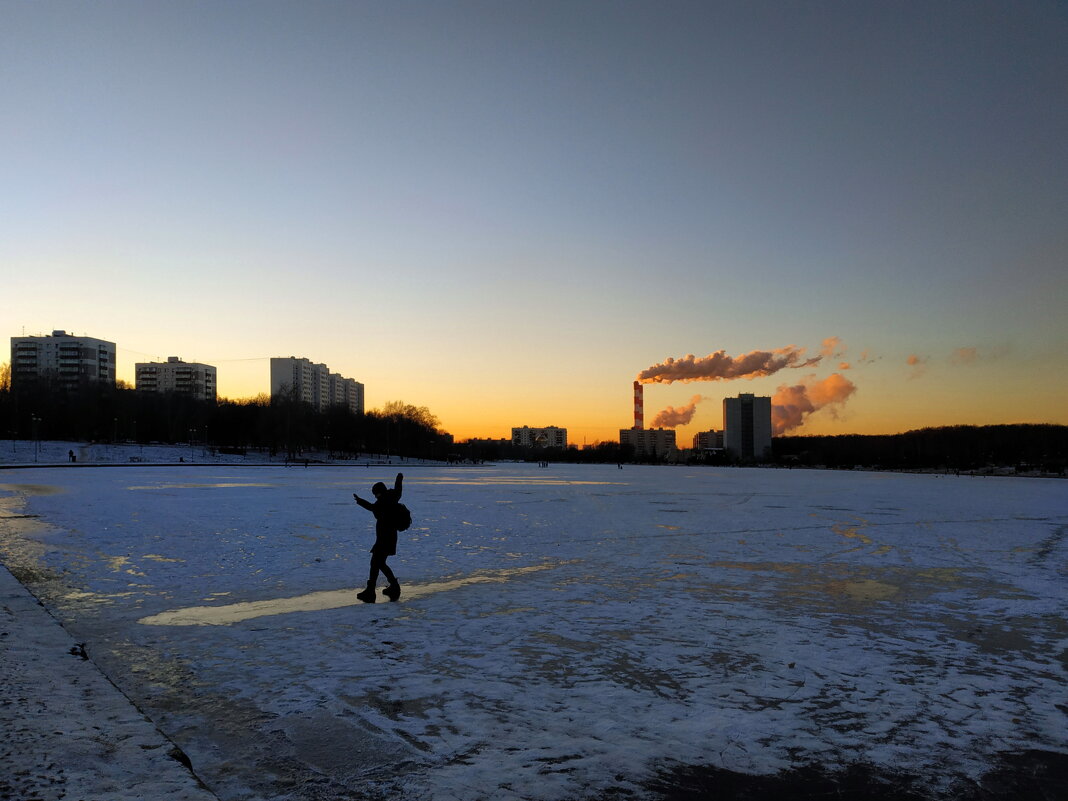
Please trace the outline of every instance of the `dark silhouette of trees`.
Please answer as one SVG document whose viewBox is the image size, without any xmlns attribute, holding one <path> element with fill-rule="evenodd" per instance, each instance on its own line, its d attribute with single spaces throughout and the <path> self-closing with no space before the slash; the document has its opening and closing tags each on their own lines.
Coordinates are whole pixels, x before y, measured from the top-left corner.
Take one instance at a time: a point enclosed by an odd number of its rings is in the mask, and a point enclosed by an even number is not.
<svg viewBox="0 0 1068 801">
<path fill-rule="evenodd" d="M 922 429 L 894 435 L 795 436 L 773 438 L 771 462 L 775 464 L 836 468 L 855 468 L 902 470 L 983 470 L 993 468 L 1010 468 L 1061 475 L 1068 471 L 1068 426 L 1046 424 L 1022 425 L 962 426 Z M 464 458 L 481 459 L 507 458 L 551 462 L 606 463 L 658 462 L 647 455 L 635 454 L 632 447 L 613 442 L 603 442 L 587 448 L 550 449 L 492 448 L 484 441 L 458 446 L 457 450 Z M 741 463 L 721 451 L 711 452 L 694 451 L 687 454 L 689 464 L 726 465 Z"/>
<path fill-rule="evenodd" d="M 522 449 L 488 440 L 456 446 L 428 408 L 391 400 L 379 411 L 356 414 L 341 406 L 320 412 L 293 396 L 260 396 L 244 400 L 199 401 L 179 394 L 139 393 L 127 386 L 85 382 L 71 390 L 47 380 L 11 387 L 9 365 L 0 363 L 0 437 L 7 439 L 43 439 L 94 442 L 187 443 L 239 452 L 252 450 L 295 459 L 315 451 L 343 460 L 363 454 L 444 460 L 524 459 L 532 461 L 591 463 L 627 463 L 637 460 L 632 447 L 606 441 L 589 448 Z M 894 435 L 794 436 L 773 438 L 773 463 L 836 468 L 981 470 L 997 466 L 1062 474 L 1068 469 L 1068 425 L 1037 424 L 927 428 Z M 723 454 L 691 453 L 690 463 L 724 464 Z"/>
<path fill-rule="evenodd" d="M 921 429 L 895 435 L 860 435 L 781 437 L 772 439 L 775 462 L 828 467 L 851 467 L 858 466 L 887 469 L 924 469 L 977 470 L 992 467 L 1014 467 L 1060 474 L 1064 472 L 1068 458 L 1068 426 L 1045 424 L 1019 424 L 1021 425 L 959 426 Z"/>
<path fill-rule="evenodd" d="M 53 382 L 43 380 L 13 388 L 0 386 L 0 435 L 7 439 L 46 439 L 94 442 L 187 443 L 237 452 L 255 450 L 296 459 L 312 451 L 331 454 L 337 458 L 351 458 L 368 453 L 402 457 L 444 459 L 450 455 L 452 440 L 429 409 L 395 401 L 382 411 L 357 414 L 342 406 L 331 407 L 321 413 L 291 396 L 272 397 L 261 395 L 251 399 L 208 402 L 173 393 L 139 393 L 130 388 L 87 382 L 73 389 L 65 389 Z"/>
</svg>

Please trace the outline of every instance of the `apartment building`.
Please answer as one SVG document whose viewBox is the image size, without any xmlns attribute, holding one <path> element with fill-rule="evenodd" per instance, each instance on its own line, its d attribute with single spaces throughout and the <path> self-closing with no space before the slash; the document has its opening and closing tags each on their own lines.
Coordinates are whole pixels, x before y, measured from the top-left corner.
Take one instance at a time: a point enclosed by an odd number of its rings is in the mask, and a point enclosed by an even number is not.
<svg viewBox="0 0 1068 801">
<path fill-rule="evenodd" d="M 49 336 L 11 337 L 11 380 L 13 388 L 39 381 L 55 381 L 65 389 L 73 389 L 88 383 L 115 384 L 116 372 L 116 343 L 89 337 L 71 335 L 62 330 L 54 330 Z"/>
<path fill-rule="evenodd" d="M 636 428 L 620 429 L 619 440 L 621 445 L 631 445 L 634 449 L 636 455 L 657 456 L 665 456 L 676 452 L 676 431 L 672 429 L 647 429 L 634 427 Z"/>
<path fill-rule="evenodd" d="M 771 398 L 742 393 L 736 398 L 724 398 L 723 403 L 723 442 L 725 450 L 734 456 L 746 461 L 763 459 L 770 455 L 772 426 L 771 419 Z"/>
<path fill-rule="evenodd" d="M 518 447 L 535 448 L 556 448 L 567 449 L 567 429 L 554 426 L 535 428 L 525 426 L 512 428 L 512 444 Z"/>
<path fill-rule="evenodd" d="M 283 396 L 293 397 L 322 411 L 331 406 L 343 406 L 354 413 L 364 413 L 364 385 L 354 380 L 331 372 L 325 364 L 316 364 L 305 358 L 295 357 L 275 357 L 270 359 L 271 385 L 271 398 Z"/>
<path fill-rule="evenodd" d="M 719 450 L 723 449 L 723 431 L 708 430 L 696 433 L 693 437 L 692 446 L 694 450 L 699 451 Z"/>
<path fill-rule="evenodd" d="M 214 402 L 217 398 L 217 372 L 216 367 L 204 364 L 183 362 L 179 357 L 172 356 L 165 362 L 135 363 L 135 388 L 138 392 L 155 393 L 172 393 L 189 396 L 200 400 Z"/>
</svg>

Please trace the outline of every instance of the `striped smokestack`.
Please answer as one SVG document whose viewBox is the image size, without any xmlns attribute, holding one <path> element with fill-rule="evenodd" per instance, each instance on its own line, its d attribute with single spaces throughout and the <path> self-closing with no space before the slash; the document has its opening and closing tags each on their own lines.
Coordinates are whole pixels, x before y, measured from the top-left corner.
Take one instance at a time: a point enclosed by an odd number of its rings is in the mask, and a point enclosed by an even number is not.
<svg viewBox="0 0 1068 801">
<path fill-rule="evenodd" d="M 634 395 L 634 424 L 633 428 L 636 430 L 642 430 L 644 426 L 643 397 L 643 386 L 638 380 L 633 381 Z"/>
</svg>

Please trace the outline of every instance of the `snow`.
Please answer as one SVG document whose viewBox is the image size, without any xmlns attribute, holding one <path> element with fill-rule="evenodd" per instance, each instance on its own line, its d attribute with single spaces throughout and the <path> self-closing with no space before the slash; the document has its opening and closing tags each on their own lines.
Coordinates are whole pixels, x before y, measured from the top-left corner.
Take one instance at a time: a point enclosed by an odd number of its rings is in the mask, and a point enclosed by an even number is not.
<svg viewBox="0 0 1068 801">
<path fill-rule="evenodd" d="M 23 576 L 108 676 L 188 755 L 197 774 L 221 799 L 306 799 L 364 792 L 410 799 L 552 799 L 592 797 L 611 790 L 640 792 L 655 771 L 669 765 L 711 765 L 760 775 L 807 763 L 837 766 L 863 762 L 925 776 L 934 790 L 982 773 L 999 754 L 1028 749 L 1068 752 L 1065 715 L 1068 494 L 1064 481 L 827 471 L 595 466 L 314 465 L 309 468 L 251 464 L 177 465 L 128 464 L 122 469 L 19 468 L 0 472 L 9 511 L 40 518 L 3 521 L 2 560 Z M 354 596 L 365 580 L 374 519 L 351 500 L 379 480 L 391 483 L 397 470 L 405 471 L 405 500 L 416 520 L 390 561 L 405 590 L 399 603 L 360 604 Z"/>
<path fill-rule="evenodd" d="M 214 797 L 173 757 L 174 746 L 116 689 L 91 661 L 80 657 L 77 644 L 38 604 L 35 598 L 6 571 L 0 568 L 0 732 L 0 799 L 46 799 L 70 797 L 116 801 L 168 800 L 181 801 L 208 801 Z"/>
</svg>

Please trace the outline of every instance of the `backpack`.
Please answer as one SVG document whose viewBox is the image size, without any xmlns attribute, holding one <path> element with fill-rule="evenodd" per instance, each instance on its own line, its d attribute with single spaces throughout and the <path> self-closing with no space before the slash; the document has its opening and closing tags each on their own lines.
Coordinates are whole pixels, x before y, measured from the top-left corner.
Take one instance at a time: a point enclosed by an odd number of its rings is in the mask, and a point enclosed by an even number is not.
<svg viewBox="0 0 1068 801">
<path fill-rule="evenodd" d="M 412 522 L 411 514 L 408 508 L 404 504 L 397 502 L 394 514 L 394 523 L 397 531 L 405 531 L 411 526 Z"/>
</svg>

